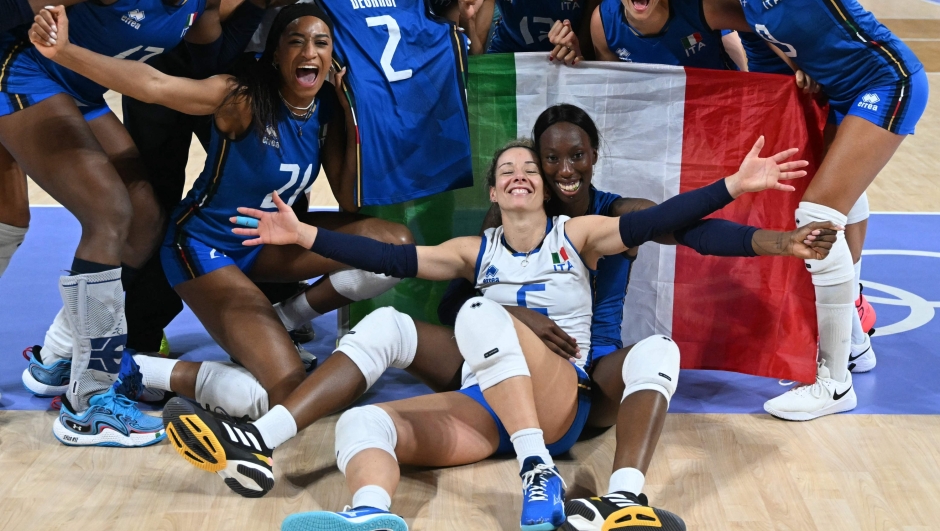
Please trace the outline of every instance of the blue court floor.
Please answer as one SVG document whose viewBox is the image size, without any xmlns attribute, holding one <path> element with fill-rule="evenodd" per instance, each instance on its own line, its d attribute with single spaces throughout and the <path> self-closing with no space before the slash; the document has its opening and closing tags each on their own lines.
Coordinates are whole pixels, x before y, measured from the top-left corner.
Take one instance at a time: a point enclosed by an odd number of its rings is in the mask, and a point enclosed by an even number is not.
<svg viewBox="0 0 940 531">
<path fill-rule="evenodd" d="M 934 316 L 940 304 L 940 215 L 902 214 L 874 214 L 870 220 L 862 276 L 865 292 L 878 313 L 877 332 L 872 341 L 879 361 L 875 371 L 854 377 L 859 403 L 853 414 L 940 414 L 940 334 L 940 319 Z M 34 398 L 22 386 L 19 378 L 26 363 L 20 352 L 26 347 L 42 341 L 46 329 L 61 305 L 56 279 L 70 263 L 79 235 L 79 225 L 63 207 L 32 208 L 32 225 L 26 239 L 0 283 L 0 408 L 14 410 L 47 409 L 50 400 Z M 759 413 L 764 401 L 783 392 L 791 382 L 713 371 L 683 371 L 670 411 L 684 413 Z M 187 308 L 166 330 L 174 352 L 184 352 L 183 360 L 223 360 L 228 359 Z M 370 391 L 365 401 L 378 402 L 427 393 L 428 389 L 402 371 L 392 369 Z M 323 361 L 335 345 L 336 316 L 333 312 L 315 320 L 317 340 L 305 346 Z"/>
</svg>

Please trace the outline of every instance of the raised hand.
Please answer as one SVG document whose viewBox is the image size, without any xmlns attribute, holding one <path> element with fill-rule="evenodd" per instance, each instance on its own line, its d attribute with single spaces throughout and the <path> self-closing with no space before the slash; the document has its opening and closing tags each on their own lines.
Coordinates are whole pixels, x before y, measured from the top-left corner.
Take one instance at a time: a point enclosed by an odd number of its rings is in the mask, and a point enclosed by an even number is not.
<svg viewBox="0 0 940 531">
<path fill-rule="evenodd" d="M 572 28 L 569 20 L 556 21 L 548 33 L 550 44 L 556 45 L 550 55 L 550 60 L 558 59 L 563 61 L 567 65 L 573 65 L 578 63 L 583 60 L 578 37 Z"/>
<path fill-rule="evenodd" d="M 65 11 L 65 7 L 60 5 L 55 7 L 49 6 L 41 10 L 34 18 L 34 23 L 28 33 L 29 39 L 43 56 L 52 60 L 61 50 L 69 44 L 68 31 L 69 24 Z"/>
<path fill-rule="evenodd" d="M 233 233 L 243 236 L 254 236 L 255 238 L 243 241 L 243 245 L 250 246 L 265 244 L 279 245 L 304 244 L 308 236 L 302 228 L 306 227 L 300 222 L 291 208 L 279 198 L 278 193 L 272 192 L 273 201 L 277 208 L 278 212 L 268 212 L 256 209 L 240 207 L 236 210 L 242 215 L 229 217 L 231 222 L 241 226 L 233 229 Z M 312 238 L 307 248 L 313 243 Z"/>
<path fill-rule="evenodd" d="M 735 198 L 747 192 L 757 192 L 769 189 L 792 192 L 796 188 L 779 182 L 782 181 L 799 178 L 806 176 L 807 172 L 799 169 L 807 166 L 809 162 L 802 160 L 784 162 L 798 152 L 798 148 L 792 148 L 776 154 L 769 158 L 760 158 L 760 152 L 765 144 L 765 138 L 761 136 L 747 155 L 741 165 L 739 171 L 726 180 L 729 192 Z"/>
</svg>

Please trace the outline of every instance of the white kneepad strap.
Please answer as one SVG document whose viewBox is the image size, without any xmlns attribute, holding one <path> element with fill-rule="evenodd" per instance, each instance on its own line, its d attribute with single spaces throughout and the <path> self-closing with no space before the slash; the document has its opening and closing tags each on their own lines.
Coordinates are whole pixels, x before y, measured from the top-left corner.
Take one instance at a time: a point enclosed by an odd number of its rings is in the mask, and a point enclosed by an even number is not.
<svg viewBox="0 0 940 531">
<path fill-rule="evenodd" d="M 372 405 L 350 409 L 342 414 L 335 427 L 335 450 L 338 468 L 345 474 L 346 468 L 353 457 L 364 450 L 373 449 L 382 449 L 397 459 L 395 448 L 397 444 L 397 430 L 391 417 L 382 408 Z"/>
<path fill-rule="evenodd" d="M 475 297 L 470 299 L 463 305 L 456 318 L 455 327 L 455 338 L 462 356 L 475 375 L 481 390 L 485 390 L 507 379 L 518 376 L 531 376 L 510 314 L 499 304 L 483 297 Z"/>
<path fill-rule="evenodd" d="M 632 347 L 622 367 L 622 372 L 625 388 L 623 400 L 629 395 L 642 390 L 652 390 L 662 393 L 669 402 L 676 390 L 680 366 L 680 355 L 679 348 L 673 340 L 663 335 L 654 335 L 643 340 Z"/>
<path fill-rule="evenodd" d="M 368 300 L 384 293 L 396 285 L 401 279 L 384 275 L 356 269 L 342 269 L 329 274 L 329 279 L 337 293 L 353 301 Z"/>
<path fill-rule="evenodd" d="M 404 369 L 410 366 L 414 359 L 417 347 L 417 330 L 411 317 L 390 307 L 383 307 L 372 312 L 359 322 L 352 330 L 342 337 L 334 352 L 342 352 L 357 365 L 367 382 L 367 389 L 371 387 L 385 371 L 389 367 Z"/>
<path fill-rule="evenodd" d="M 846 241 L 844 232 L 840 231 L 837 235 L 837 240 L 833 245 L 828 256 L 822 260 L 804 260 L 807 270 L 811 273 L 813 284 L 817 286 L 830 286 L 851 281 L 854 277 L 854 268 L 850 250 Z M 847 217 L 834 209 L 818 204 L 806 202 L 801 202 L 795 214 L 797 227 L 801 227 L 812 222 L 819 222 L 830 221 L 842 226 L 847 225 Z"/>
<path fill-rule="evenodd" d="M 849 212 L 847 216 L 847 224 L 856 224 L 868 219 L 870 215 L 869 200 L 868 202 L 867 192 L 864 192 Z"/>
<path fill-rule="evenodd" d="M 232 363 L 214 362 L 203 362 L 197 374 L 195 388 L 195 399 L 200 405 L 208 406 L 210 410 L 220 407 L 233 417 L 238 418 L 246 416 L 252 419 L 258 419 L 268 412 L 268 396 L 266 391 L 257 379 L 246 369 Z"/>
</svg>

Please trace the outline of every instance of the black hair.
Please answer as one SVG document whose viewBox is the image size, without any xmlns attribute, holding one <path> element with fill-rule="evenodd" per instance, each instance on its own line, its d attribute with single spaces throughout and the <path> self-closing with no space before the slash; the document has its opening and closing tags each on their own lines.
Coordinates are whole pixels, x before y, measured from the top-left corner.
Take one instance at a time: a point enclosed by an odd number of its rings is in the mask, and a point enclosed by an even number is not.
<svg viewBox="0 0 940 531">
<path fill-rule="evenodd" d="M 254 123 L 259 137 L 263 138 L 268 130 L 276 131 L 281 112 L 279 89 L 281 82 L 280 74 L 274 63 L 274 55 L 278 47 L 281 36 L 289 25 L 297 19 L 307 16 L 312 16 L 322 20 L 333 36 L 333 23 L 329 16 L 316 4 L 306 3 L 297 3 L 283 8 L 274 19 L 268 34 L 264 50 L 259 60 L 236 74 L 232 90 L 223 105 L 236 98 L 247 98 L 250 104 Z"/>
<path fill-rule="evenodd" d="M 533 128 L 533 148 L 540 157 L 540 137 L 552 126 L 561 122 L 566 122 L 576 126 L 583 130 L 588 136 L 591 146 L 595 151 L 599 149 L 599 133 L 596 125 L 590 116 L 582 108 L 569 104 L 557 104 L 543 111 L 537 119 Z"/>
<path fill-rule="evenodd" d="M 494 155 L 485 175 L 486 183 L 488 187 L 496 187 L 496 169 L 499 158 L 508 150 L 516 148 L 524 148 L 529 150 L 534 156 L 535 162 L 538 166 L 541 174 L 541 166 L 538 155 L 531 140 L 524 138 L 520 138 L 509 141 L 495 151 Z"/>
</svg>

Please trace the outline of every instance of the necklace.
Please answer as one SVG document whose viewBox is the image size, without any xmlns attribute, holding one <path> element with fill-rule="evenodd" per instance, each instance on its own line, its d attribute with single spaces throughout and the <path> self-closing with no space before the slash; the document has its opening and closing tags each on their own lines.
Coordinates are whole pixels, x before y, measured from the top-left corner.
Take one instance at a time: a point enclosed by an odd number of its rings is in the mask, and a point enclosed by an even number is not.
<svg viewBox="0 0 940 531">
<path fill-rule="evenodd" d="M 531 254 L 539 250 L 544 242 L 545 237 L 547 237 L 547 233 L 538 244 L 537 246 L 525 253 L 523 259 L 520 263 L 521 267 L 526 267 L 529 263 L 529 258 Z M 518 256 L 520 254 L 524 254 L 517 251 L 509 245 L 505 238 L 504 234 L 501 239 L 502 245 L 514 255 Z"/>
<path fill-rule="evenodd" d="M 301 119 L 302 123 L 296 124 L 298 135 L 302 137 L 302 128 L 316 110 L 316 99 L 313 99 L 308 106 L 302 107 L 294 106 L 287 101 L 279 91 L 279 96 L 288 109 L 289 113 L 296 118 Z"/>
</svg>

